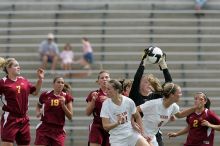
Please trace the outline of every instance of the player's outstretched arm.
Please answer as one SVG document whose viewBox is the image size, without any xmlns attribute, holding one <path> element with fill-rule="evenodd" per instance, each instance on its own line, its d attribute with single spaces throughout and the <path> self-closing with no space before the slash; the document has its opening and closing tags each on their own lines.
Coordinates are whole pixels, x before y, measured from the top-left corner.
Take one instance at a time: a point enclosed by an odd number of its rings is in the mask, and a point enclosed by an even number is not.
<svg viewBox="0 0 220 146">
<path fill-rule="evenodd" d="M 188 133 L 189 129 L 189 126 L 188 126 L 186 127 L 185 128 L 180 130 L 177 132 L 168 132 L 167 135 L 168 136 L 170 137 L 168 138 L 175 137 Z"/>
</svg>

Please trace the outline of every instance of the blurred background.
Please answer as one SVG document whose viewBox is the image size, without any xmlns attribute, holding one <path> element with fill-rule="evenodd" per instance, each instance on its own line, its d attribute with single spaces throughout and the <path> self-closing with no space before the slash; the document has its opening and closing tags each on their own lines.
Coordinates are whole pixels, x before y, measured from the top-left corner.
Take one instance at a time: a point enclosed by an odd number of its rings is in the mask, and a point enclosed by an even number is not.
<svg viewBox="0 0 220 146">
<path fill-rule="evenodd" d="M 183 91 L 183 96 L 179 104 L 182 109 L 193 104 L 193 96 L 195 92 L 201 91 L 207 93 L 211 100 L 212 104 L 211 109 L 220 115 L 220 100 L 219 96 L 220 86 L 220 24 L 220 0 L 209 0 L 203 8 L 199 9 L 195 8 L 195 0 L 46 0 L 48 1 L 40 0 L 0 0 L 0 57 L 14 57 L 19 61 L 22 71 L 22 75 L 28 78 L 31 82 L 35 83 L 37 79 L 36 74 L 36 70 L 41 64 L 38 48 L 41 41 L 47 38 L 47 33 L 53 33 L 55 37 L 55 41 L 58 45 L 61 52 L 66 43 L 71 43 L 76 60 L 82 56 L 82 48 L 81 39 L 86 36 L 92 45 L 94 53 L 94 61 L 89 70 L 77 64 L 73 64 L 71 72 L 72 76 L 64 79 L 72 86 L 72 93 L 75 98 L 74 103 L 74 114 L 73 121 L 66 120 L 66 127 L 67 135 L 66 146 L 86 146 L 88 138 L 88 128 L 92 118 L 85 116 L 86 98 L 90 91 L 98 88 L 96 81 L 98 72 L 102 69 L 110 70 L 111 78 L 125 78 L 132 79 L 141 59 L 144 49 L 152 45 L 160 47 L 167 55 L 167 63 L 174 81 L 182 87 Z M 165 135 L 169 131 L 175 131 L 183 128 L 186 124 L 185 119 L 179 119 L 175 122 L 170 123 L 162 129 L 164 140 L 166 146 L 179 146 L 183 144 L 185 140 L 185 136 L 170 139 Z M 30 96 L 29 101 L 29 113 L 31 121 L 32 145 L 35 137 L 35 128 L 39 121 L 35 116 L 34 110 L 39 98 Z M 65 74 L 58 62 L 55 72 L 51 72 L 50 67 L 46 70 L 46 74 L 42 90 L 48 90 L 52 89 L 52 81 L 54 76 Z M 145 70 L 146 73 L 152 73 L 164 82 L 162 74 L 157 65 L 148 64 Z M 220 132 L 216 132 L 215 142 L 215 146 L 220 145 Z M 4 74 L 1 70 L 1 78 Z"/>
</svg>

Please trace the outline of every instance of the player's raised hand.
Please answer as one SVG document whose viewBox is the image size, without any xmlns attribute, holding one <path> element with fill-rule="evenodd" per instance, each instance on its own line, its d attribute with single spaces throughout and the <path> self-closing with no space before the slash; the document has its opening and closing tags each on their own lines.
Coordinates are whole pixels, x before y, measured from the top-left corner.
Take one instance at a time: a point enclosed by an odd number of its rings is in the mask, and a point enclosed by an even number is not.
<svg viewBox="0 0 220 146">
<path fill-rule="evenodd" d="M 38 68 L 37 73 L 39 79 L 44 79 L 44 73 L 45 75 L 44 69 L 40 68 Z"/>
<path fill-rule="evenodd" d="M 90 95 L 92 96 L 92 100 L 95 101 L 96 101 L 96 100 L 98 97 L 98 92 L 94 92 Z"/>
<path fill-rule="evenodd" d="M 161 70 L 168 68 L 167 66 L 166 59 L 166 53 L 163 52 L 163 54 L 159 62 L 159 66 Z"/>
<path fill-rule="evenodd" d="M 146 59 L 147 56 L 149 52 L 149 47 L 145 49 L 144 50 L 144 54 L 143 52 L 142 60 Z"/>
<path fill-rule="evenodd" d="M 59 100 L 61 104 L 61 105 L 65 105 L 65 97 L 63 96 L 59 96 Z"/>
</svg>

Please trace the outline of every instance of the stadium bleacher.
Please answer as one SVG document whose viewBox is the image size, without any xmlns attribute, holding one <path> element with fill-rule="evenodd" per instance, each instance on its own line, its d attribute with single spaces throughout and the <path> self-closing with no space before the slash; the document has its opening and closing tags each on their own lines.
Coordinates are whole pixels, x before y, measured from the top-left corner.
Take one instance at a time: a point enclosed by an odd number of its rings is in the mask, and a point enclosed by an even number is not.
<svg viewBox="0 0 220 146">
<path fill-rule="evenodd" d="M 35 70 L 41 65 L 38 52 L 38 46 L 41 41 L 46 38 L 47 33 L 51 32 L 55 34 L 56 40 L 61 50 L 65 43 L 69 42 L 73 45 L 73 49 L 77 59 L 82 55 L 80 38 L 84 37 L 88 37 L 91 42 L 94 49 L 95 61 L 93 65 L 92 75 L 85 78 L 76 78 L 66 79 L 72 86 L 75 99 L 74 106 L 74 117 L 72 122 L 66 121 L 66 128 L 68 136 L 66 142 L 66 146 L 87 146 L 88 126 L 92 118 L 85 115 L 86 97 L 90 91 L 98 87 L 95 82 L 97 75 L 101 67 L 110 71 L 112 78 L 128 78 L 132 79 L 137 68 L 144 49 L 151 45 L 159 46 L 167 55 L 167 62 L 174 81 L 182 86 L 184 96 L 179 104 L 183 108 L 193 105 L 192 98 L 194 92 L 201 91 L 206 92 L 210 97 L 213 104 L 212 109 L 220 115 L 220 102 L 219 93 L 220 87 L 219 68 L 220 62 L 219 58 L 220 52 L 219 48 L 220 44 L 219 40 L 220 34 L 220 2 L 217 0 L 208 1 L 207 5 L 202 12 L 206 15 L 197 17 L 195 13 L 193 0 L 93 0 L 61 0 L 47 1 L 35 0 L 23 1 L 9 0 L 11 1 L 1 0 L 0 11 L 0 57 L 15 57 L 20 63 L 22 70 L 22 75 L 34 82 L 36 81 Z M 181 119 L 169 124 L 163 128 L 165 145 L 174 146 L 180 146 L 184 141 L 186 136 L 170 139 L 165 135 L 166 131 L 181 129 L 185 124 L 185 120 Z M 35 117 L 34 108 L 37 102 L 37 97 L 30 96 L 30 105 L 29 112 L 31 120 L 32 144 L 35 136 L 35 127 L 40 120 Z M 163 76 L 157 65 L 153 65 L 149 64 L 145 72 L 155 74 L 163 83 Z M 51 89 L 52 76 L 49 69 L 47 70 L 42 90 Z M 215 146 L 220 145 L 220 133 L 216 132 Z M 87 71 L 77 68 L 71 71 L 77 73 Z M 62 71 L 58 65 L 57 73 L 62 74 Z M 1 71 L 1 76 L 5 75 Z"/>
</svg>

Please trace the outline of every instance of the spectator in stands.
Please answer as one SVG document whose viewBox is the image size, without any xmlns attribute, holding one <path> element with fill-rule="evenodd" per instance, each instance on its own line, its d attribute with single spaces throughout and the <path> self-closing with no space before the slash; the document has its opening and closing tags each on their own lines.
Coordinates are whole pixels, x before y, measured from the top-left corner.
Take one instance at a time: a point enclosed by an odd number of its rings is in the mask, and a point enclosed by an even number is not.
<svg viewBox="0 0 220 146">
<path fill-rule="evenodd" d="M 2 106 L 3 113 L 1 119 L 1 146 L 13 146 L 15 141 L 17 145 L 28 146 L 29 146 L 31 141 L 30 130 L 29 118 L 27 114 L 28 110 L 28 98 L 29 94 L 37 95 L 39 92 L 41 88 L 42 83 L 44 76 L 44 70 L 42 69 L 38 69 L 37 72 L 38 80 L 35 86 L 34 86 L 25 78 L 21 76 L 20 75 L 20 68 L 19 64 L 17 60 L 13 58 L 9 58 L 5 59 L 4 58 L 0 58 L 0 68 L 3 68 L 3 70 L 6 74 L 6 76 L 1 79 L 0 82 L 0 94 L 1 100 L 3 103 L 3 108 Z"/>
<path fill-rule="evenodd" d="M 107 71 L 104 70 L 99 72 L 98 77 L 97 83 L 99 84 L 99 89 L 95 91 L 91 91 L 86 100 L 87 101 L 86 114 L 86 115 L 91 116 L 89 115 L 93 114 L 93 121 L 91 125 L 90 124 L 89 139 L 89 145 L 92 146 L 110 146 L 109 141 L 109 135 L 107 131 L 105 131 L 102 125 L 102 121 L 100 115 L 102 104 L 107 98 L 106 93 L 107 88 L 107 84 L 110 79 L 110 75 L 108 71 Z"/>
<path fill-rule="evenodd" d="M 65 45 L 62 52 L 60 54 L 61 62 L 62 62 L 61 66 L 63 70 L 68 71 L 70 71 L 72 68 L 72 64 L 74 61 L 74 51 L 73 53 L 71 44 L 68 43 L 66 44 Z M 69 78 L 71 74 L 69 73 L 66 74 Z"/>
<path fill-rule="evenodd" d="M 202 10 L 206 4 L 207 2 L 207 0 L 195 0 L 195 10 L 201 14 L 203 13 L 200 13 L 200 10 Z"/>
<path fill-rule="evenodd" d="M 140 126 L 140 130 L 141 128 L 143 134 L 143 125 L 141 117 L 136 108 L 135 104 L 131 99 L 127 97 L 122 95 L 122 86 L 120 82 L 116 80 L 110 80 L 107 85 L 107 95 L 109 98 L 105 100 L 102 107 L 100 116 L 102 117 L 102 122 L 104 129 L 110 133 L 110 142 L 111 146 L 142 146 L 150 146 L 150 145 L 144 137 L 139 133 L 133 129 L 131 124 L 131 120 L 133 117 Z"/>
<path fill-rule="evenodd" d="M 93 50 L 91 45 L 88 39 L 89 38 L 84 37 L 83 39 L 82 37 L 82 43 L 83 57 L 79 60 L 79 64 L 80 64 L 86 69 L 90 69 L 91 67 L 92 62 L 93 64 Z"/>
<path fill-rule="evenodd" d="M 133 83 L 130 92 L 129 97 L 135 102 L 136 106 L 138 106 L 146 102 L 147 101 L 160 98 L 163 98 L 162 91 L 162 87 L 158 78 L 157 78 L 151 74 L 147 75 L 146 73 L 144 76 L 145 64 L 146 58 L 148 54 L 148 49 L 145 49 L 145 52 L 143 56 L 140 64 L 138 68 L 134 77 Z M 165 59 L 165 54 L 162 59 L 159 63 L 160 68 L 162 69 L 165 80 L 165 83 L 172 82 L 172 79 L 167 66 Z M 159 146 L 163 146 L 162 135 L 160 131 L 158 131 L 156 135 L 157 141 L 159 145 Z M 141 113 L 141 114 L 143 118 L 143 113 Z"/>
<path fill-rule="evenodd" d="M 190 145 L 201 146 L 205 145 L 208 146 L 213 146 L 214 138 L 214 129 L 216 130 L 220 130 L 220 129 L 213 125 L 214 124 L 220 125 L 220 118 L 214 112 L 209 109 L 211 104 L 209 98 L 203 92 L 199 92 L 194 95 L 194 103 L 197 107 L 194 113 L 190 114 L 191 115 L 187 116 L 186 121 L 188 125 L 183 129 L 182 129 L 177 132 L 169 132 L 168 135 L 170 137 L 174 137 L 182 135 L 188 133 L 186 142 L 185 142 L 184 146 L 192 146 Z"/>
<path fill-rule="evenodd" d="M 71 66 L 74 60 L 74 51 L 73 53 L 71 44 L 68 43 L 66 44 L 65 45 L 62 52 L 60 53 L 60 57 L 62 62 L 61 66 L 62 64 L 62 69 L 67 70 L 71 70 Z"/>
<path fill-rule="evenodd" d="M 65 84 L 64 79 L 61 77 L 55 77 L 53 81 L 53 90 L 51 91 L 46 91 L 41 94 L 36 109 L 36 116 L 39 117 L 41 116 L 41 123 L 37 125 L 35 143 L 36 146 L 40 145 L 49 146 L 49 145 L 56 146 L 54 145 L 61 146 L 65 146 L 65 137 L 66 135 L 64 130 L 65 118 L 66 117 L 70 120 L 72 120 L 73 112 L 73 98 L 70 93 L 70 86 L 66 85 Z"/>
<path fill-rule="evenodd" d="M 156 139 L 156 135 L 160 127 L 164 126 L 169 121 L 171 116 L 174 116 L 178 118 L 182 118 L 187 116 L 192 113 L 195 112 L 196 106 L 194 107 L 189 108 L 180 112 L 179 110 L 179 106 L 176 104 L 179 100 L 182 95 L 181 88 L 177 84 L 171 83 L 166 83 L 163 88 L 162 93 L 164 98 L 160 98 L 145 102 L 145 103 L 137 107 L 138 111 L 143 113 L 144 114 L 143 121 L 145 132 L 146 135 L 151 137 L 153 145 L 158 146 L 158 143 Z"/>
<path fill-rule="evenodd" d="M 47 37 L 47 40 L 42 41 L 39 47 L 39 51 L 42 63 L 42 68 L 46 69 L 48 61 L 50 63 L 52 63 L 51 67 L 51 71 L 54 71 L 56 69 L 56 65 L 59 57 L 59 50 L 58 46 L 54 41 L 54 35 L 51 33 L 49 33 Z"/>
</svg>

